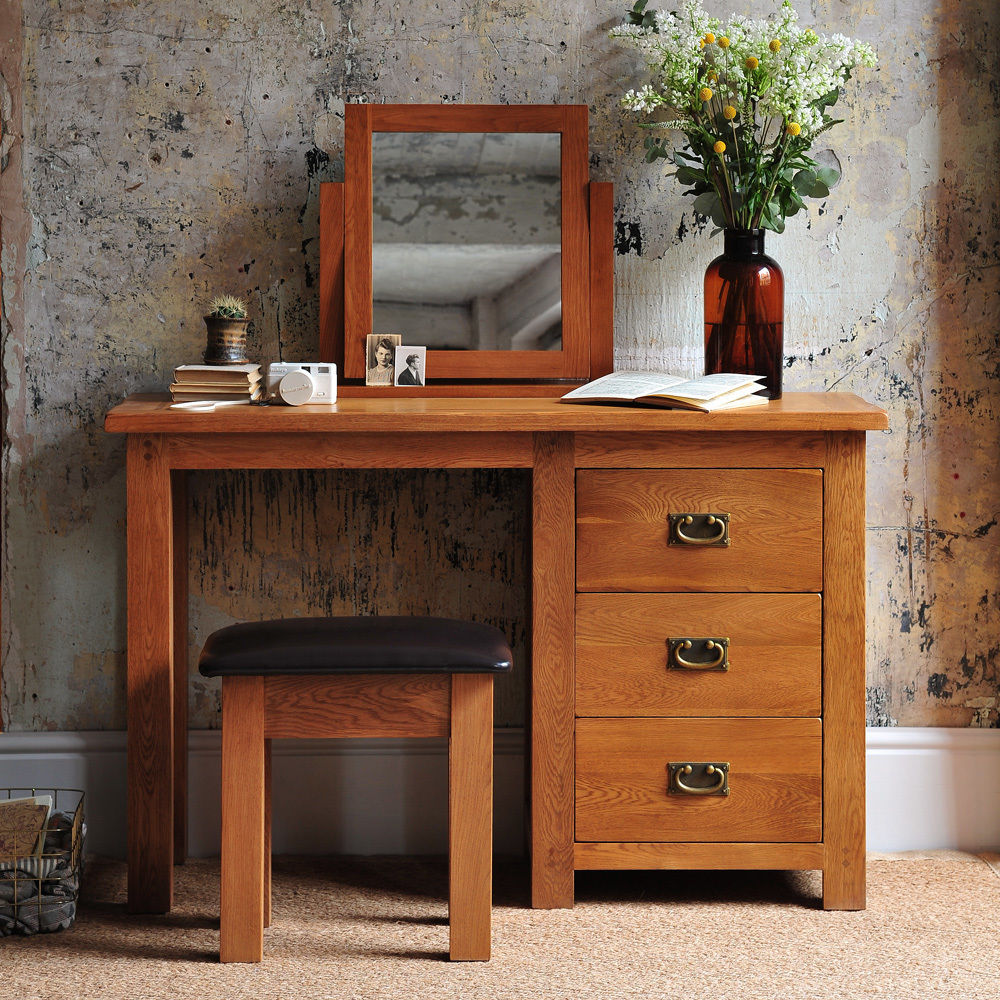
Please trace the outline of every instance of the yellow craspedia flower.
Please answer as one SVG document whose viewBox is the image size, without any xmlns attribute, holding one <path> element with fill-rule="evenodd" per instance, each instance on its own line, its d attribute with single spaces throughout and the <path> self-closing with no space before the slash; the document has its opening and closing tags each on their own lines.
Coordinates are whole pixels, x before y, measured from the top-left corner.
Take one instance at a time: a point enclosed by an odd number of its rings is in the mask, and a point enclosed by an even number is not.
<svg viewBox="0 0 1000 1000">
<path fill-rule="evenodd" d="M 716 40 L 715 36 L 712 32 L 708 32 L 704 37 L 705 44 L 713 44 Z"/>
<path fill-rule="evenodd" d="M 730 45 L 730 39 L 726 36 L 721 36 L 718 40 L 719 46 L 726 50 Z"/>
<path fill-rule="evenodd" d="M 781 42 L 777 39 L 773 39 L 769 44 L 769 48 L 771 52 L 776 53 L 780 50 L 781 46 Z"/>
<path fill-rule="evenodd" d="M 736 117 L 737 113 L 737 109 L 730 105 L 726 105 L 723 109 L 723 115 L 726 120 L 732 121 Z"/>
<path fill-rule="evenodd" d="M 707 102 L 711 100 L 713 96 L 713 92 L 709 87 L 705 87 L 700 90 L 699 95 L 699 99 L 703 102 Z"/>
<path fill-rule="evenodd" d="M 708 75 L 708 80 L 711 84 L 717 82 L 718 78 L 717 74 L 711 71 Z"/>
<path fill-rule="evenodd" d="M 745 64 L 746 68 L 752 70 L 756 69 L 759 65 L 759 61 L 756 57 L 750 56 L 745 60 Z"/>
<path fill-rule="evenodd" d="M 713 146 L 713 150 L 715 153 L 720 155 L 724 153 L 726 149 L 726 144 L 720 140 L 715 142 Z"/>
<path fill-rule="evenodd" d="M 787 133 L 792 136 L 798 136 L 801 132 L 801 127 L 799 123 L 795 122 L 790 122 L 787 126 Z"/>
</svg>

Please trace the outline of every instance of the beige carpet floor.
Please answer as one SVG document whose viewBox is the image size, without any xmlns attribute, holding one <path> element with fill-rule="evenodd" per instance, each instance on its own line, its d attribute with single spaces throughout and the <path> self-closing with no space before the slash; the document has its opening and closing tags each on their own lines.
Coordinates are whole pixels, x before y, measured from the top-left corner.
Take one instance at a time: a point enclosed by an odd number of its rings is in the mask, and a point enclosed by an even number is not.
<svg viewBox="0 0 1000 1000">
<path fill-rule="evenodd" d="M 68 932 L 0 940 L 0 996 L 22 999 L 120 998 L 307 1000 L 311 998 L 462 998 L 466 1000 L 588 1000 L 643 997 L 685 1000 L 832 1000 L 875 997 L 897 1000 L 1000 998 L 1000 867 L 995 859 L 945 852 L 921 855 L 870 856 L 868 905 L 864 913 L 823 912 L 818 873 L 663 872 L 578 874 L 575 910 L 535 911 L 527 908 L 528 888 L 524 865 L 499 865 L 496 879 L 492 961 L 488 964 L 448 964 L 444 863 L 395 859 L 275 859 L 273 925 L 265 934 L 265 961 L 259 965 L 218 965 L 218 863 L 197 860 L 177 870 L 176 909 L 168 916 L 138 917 L 126 915 L 124 866 L 115 862 L 91 861 L 77 923 Z"/>
</svg>

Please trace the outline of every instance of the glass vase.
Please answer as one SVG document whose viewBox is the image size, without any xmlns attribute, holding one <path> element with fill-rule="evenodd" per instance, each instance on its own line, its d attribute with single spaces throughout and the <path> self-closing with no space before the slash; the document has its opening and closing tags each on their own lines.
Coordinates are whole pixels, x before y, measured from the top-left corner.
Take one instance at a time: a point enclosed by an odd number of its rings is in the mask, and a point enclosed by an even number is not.
<svg viewBox="0 0 1000 1000">
<path fill-rule="evenodd" d="M 705 275 L 705 374 L 725 372 L 765 376 L 763 395 L 778 400 L 782 394 L 783 348 L 783 274 L 778 264 L 764 253 L 764 230 L 739 231 L 726 229 L 724 233 L 724 253 L 710 263 Z"/>
</svg>

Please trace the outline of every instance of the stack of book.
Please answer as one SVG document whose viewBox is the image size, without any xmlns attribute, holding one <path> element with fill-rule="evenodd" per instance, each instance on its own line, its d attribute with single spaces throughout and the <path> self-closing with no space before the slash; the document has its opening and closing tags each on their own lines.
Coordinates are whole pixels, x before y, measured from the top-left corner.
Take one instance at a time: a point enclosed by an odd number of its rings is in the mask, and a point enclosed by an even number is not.
<svg viewBox="0 0 1000 1000">
<path fill-rule="evenodd" d="M 259 364 L 236 364 L 232 365 L 182 365 L 175 368 L 170 391 L 174 402 L 215 401 L 250 401 L 258 399 L 261 393 L 261 373 Z"/>
</svg>

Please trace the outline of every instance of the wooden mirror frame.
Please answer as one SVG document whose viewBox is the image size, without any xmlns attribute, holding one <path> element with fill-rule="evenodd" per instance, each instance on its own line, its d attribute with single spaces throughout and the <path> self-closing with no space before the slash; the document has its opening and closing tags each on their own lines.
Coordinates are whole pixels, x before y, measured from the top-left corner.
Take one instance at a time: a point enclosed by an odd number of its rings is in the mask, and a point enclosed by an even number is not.
<svg viewBox="0 0 1000 1000">
<path fill-rule="evenodd" d="M 320 196 L 320 360 L 338 363 L 341 387 L 353 395 L 431 395 L 450 386 L 475 394 L 494 394 L 499 386 L 553 385 L 552 395 L 612 370 L 613 201 L 611 184 L 590 184 L 588 173 L 588 110 L 587 106 L 525 105 L 428 105 L 350 104 L 345 107 L 345 184 L 322 184 Z M 372 290 L 372 155 L 375 132 L 507 133 L 558 133 L 560 137 L 561 176 L 561 247 L 562 349 L 558 351 L 467 351 L 427 350 L 428 385 L 411 391 L 400 387 L 365 387 L 365 337 L 372 332 L 373 297 Z"/>
</svg>

